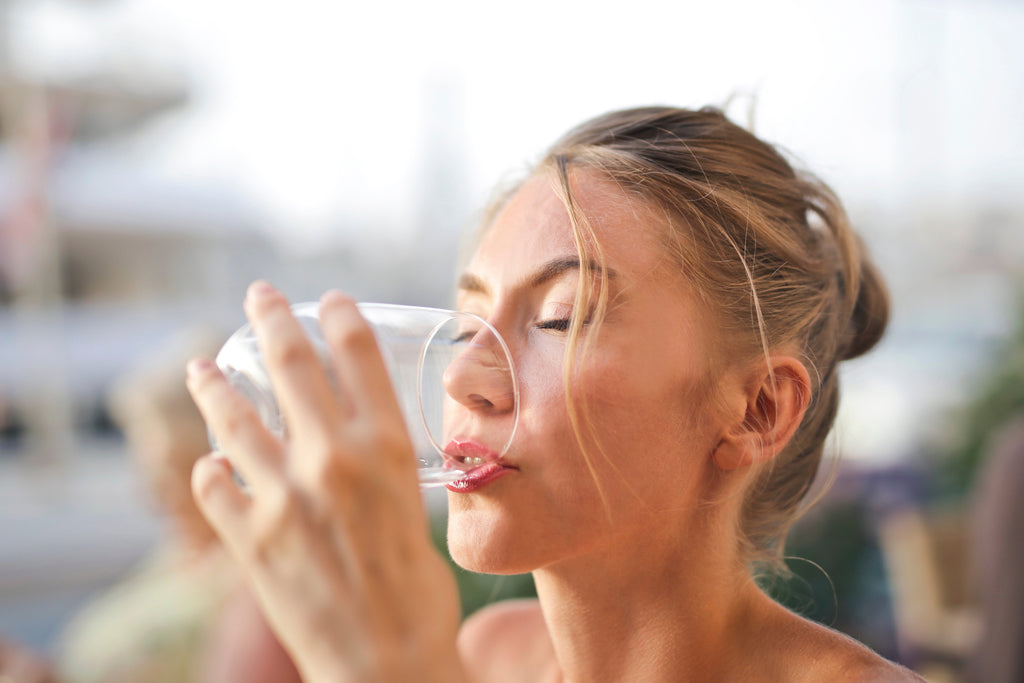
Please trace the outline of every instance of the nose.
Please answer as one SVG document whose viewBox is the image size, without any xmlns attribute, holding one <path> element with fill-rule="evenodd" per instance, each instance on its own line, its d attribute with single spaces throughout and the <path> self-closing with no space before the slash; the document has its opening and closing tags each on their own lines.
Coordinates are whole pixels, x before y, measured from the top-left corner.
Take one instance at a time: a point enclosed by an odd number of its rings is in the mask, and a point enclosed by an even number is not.
<svg viewBox="0 0 1024 683">
<path fill-rule="evenodd" d="M 487 328 L 479 331 L 470 339 L 446 369 L 443 376 L 443 384 L 448 395 L 464 406 L 473 410 L 495 415 L 511 412 L 515 409 L 516 396 L 515 385 L 511 363 L 500 340 Z"/>
</svg>

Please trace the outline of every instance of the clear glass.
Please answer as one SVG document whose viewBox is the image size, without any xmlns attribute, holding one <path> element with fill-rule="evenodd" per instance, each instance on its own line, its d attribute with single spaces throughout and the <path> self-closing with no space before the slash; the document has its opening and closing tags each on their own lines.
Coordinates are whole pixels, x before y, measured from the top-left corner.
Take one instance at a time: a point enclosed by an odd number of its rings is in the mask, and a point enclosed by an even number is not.
<svg viewBox="0 0 1024 683">
<path fill-rule="evenodd" d="M 485 320 L 472 314 L 441 309 L 388 304 L 360 303 L 357 307 L 373 329 L 402 410 L 415 451 L 421 489 L 453 482 L 482 461 L 480 457 L 467 457 L 465 453 L 491 453 L 495 459 L 504 455 L 512 442 L 518 421 L 519 391 L 511 355 L 501 335 Z M 215 360 L 232 385 L 253 404 L 269 431 L 287 439 L 287 430 L 251 326 L 246 324 L 228 339 Z M 291 307 L 332 378 L 335 371 L 318 321 L 318 303 L 299 303 Z M 469 401 L 501 414 L 488 421 L 486 436 L 471 433 L 472 412 L 459 404 Z M 214 434 L 209 435 L 214 450 L 223 451 Z M 486 397 L 493 392 L 502 396 L 491 403 Z M 473 438 L 474 447 L 458 441 L 463 438 Z"/>
</svg>

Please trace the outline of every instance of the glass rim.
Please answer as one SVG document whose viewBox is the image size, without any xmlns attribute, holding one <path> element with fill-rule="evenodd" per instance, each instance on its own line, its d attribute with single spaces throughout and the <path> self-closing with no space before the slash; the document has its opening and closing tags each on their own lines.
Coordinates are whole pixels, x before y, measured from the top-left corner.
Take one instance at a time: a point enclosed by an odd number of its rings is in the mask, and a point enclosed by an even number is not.
<svg viewBox="0 0 1024 683">
<path fill-rule="evenodd" d="M 507 361 L 512 387 L 513 403 L 512 426 L 508 437 L 499 450 L 499 458 L 506 454 L 514 440 L 519 426 L 520 406 L 520 387 L 512 353 L 505 339 L 493 325 L 481 316 L 467 311 L 403 304 L 368 302 L 357 302 L 356 307 L 371 326 L 375 327 L 375 322 L 367 314 L 376 311 L 409 311 L 438 316 L 440 318 L 425 337 L 418 356 L 416 381 L 417 395 L 417 409 L 423 430 L 432 447 L 445 463 L 452 462 L 451 457 L 445 451 L 443 446 L 437 442 L 429 426 L 423 405 L 423 368 L 429 346 L 445 324 L 460 317 L 468 317 L 482 324 L 496 339 Z M 315 301 L 292 303 L 291 308 L 294 313 L 308 315 L 312 312 L 312 317 L 319 319 L 320 303 Z M 456 467 L 453 472 L 463 471 Z"/>
<path fill-rule="evenodd" d="M 511 351 L 503 337 L 494 326 L 480 316 L 469 312 L 444 309 L 428 309 L 449 316 L 438 322 L 427 336 L 420 351 L 417 367 L 417 399 L 419 412 L 423 428 L 431 444 L 447 463 L 449 457 L 441 445 L 437 443 L 429 427 L 423 406 L 423 368 L 428 350 L 432 341 L 445 324 L 459 317 L 466 317 L 476 320 L 487 328 L 497 341 L 507 361 L 512 388 L 513 403 L 512 425 L 508 438 L 499 450 L 499 459 L 507 453 L 515 437 L 518 428 L 520 408 L 520 397 L 518 379 Z"/>
</svg>

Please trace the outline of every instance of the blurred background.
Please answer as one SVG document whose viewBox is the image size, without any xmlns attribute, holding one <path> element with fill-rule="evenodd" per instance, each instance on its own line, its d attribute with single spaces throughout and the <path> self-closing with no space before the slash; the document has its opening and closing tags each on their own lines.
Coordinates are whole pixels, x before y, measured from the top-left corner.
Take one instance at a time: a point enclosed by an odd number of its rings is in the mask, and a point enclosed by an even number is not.
<svg viewBox="0 0 1024 683">
<path fill-rule="evenodd" d="M 110 407 L 111 388 L 132 368 L 144 366 L 190 331 L 225 336 L 242 322 L 240 303 L 248 281 L 266 277 L 299 301 L 338 286 L 362 300 L 447 306 L 458 244 L 496 184 L 523 167 L 569 126 L 609 109 L 646 104 L 719 105 L 835 187 L 892 285 L 894 324 L 879 350 L 846 369 L 844 402 L 833 443 L 842 456 L 835 487 L 794 533 L 795 579 L 775 586 L 783 600 L 940 680 L 951 680 L 978 637 L 977 603 L 968 576 L 971 506 L 979 469 L 1001 424 L 1024 406 L 1022 273 L 1024 238 L 1024 3 L 1010 0 L 899 0 L 682 3 L 521 2 L 254 3 L 237 0 L 0 0 L 0 632 L 49 653 L 71 613 L 143 558 L 166 530 L 151 506 Z M 512 578 L 496 585 L 463 575 L 466 609 L 530 586 Z"/>
</svg>

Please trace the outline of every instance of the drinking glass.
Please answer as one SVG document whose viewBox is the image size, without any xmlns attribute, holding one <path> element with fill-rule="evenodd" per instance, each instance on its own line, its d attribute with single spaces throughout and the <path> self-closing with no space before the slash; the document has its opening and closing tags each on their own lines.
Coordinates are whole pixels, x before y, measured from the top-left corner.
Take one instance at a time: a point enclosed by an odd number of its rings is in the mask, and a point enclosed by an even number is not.
<svg viewBox="0 0 1024 683">
<path fill-rule="evenodd" d="M 372 327 L 413 443 L 421 489 L 453 482 L 486 459 L 496 459 L 504 455 L 513 440 L 518 420 L 519 390 L 511 355 L 503 338 L 486 320 L 469 313 L 441 309 L 389 304 L 359 303 L 356 307 Z M 247 324 L 234 333 L 220 350 L 215 360 L 231 384 L 254 405 L 263 423 L 273 433 L 287 440 L 288 430 L 278 404 L 252 328 Z M 483 402 L 494 415 L 487 420 L 487 436 L 459 432 L 480 427 L 468 427 L 471 411 L 450 394 L 454 372 L 480 381 L 480 392 L 471 394 L 473 401 Z M 317 303 L 298 303 L 291 309 L 313 344 L 331 379 L 336 376 L 327 345 L 319 325 Z M 223 451 L 212 432 L 210 438 L 214 450 Z M 492 392 L 500 397 L 491 402 L 487 397 Z M 458 440 L 470 436 L 472 442 Z"/>
</svg>

